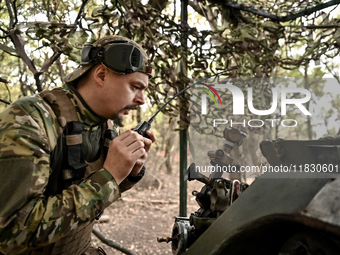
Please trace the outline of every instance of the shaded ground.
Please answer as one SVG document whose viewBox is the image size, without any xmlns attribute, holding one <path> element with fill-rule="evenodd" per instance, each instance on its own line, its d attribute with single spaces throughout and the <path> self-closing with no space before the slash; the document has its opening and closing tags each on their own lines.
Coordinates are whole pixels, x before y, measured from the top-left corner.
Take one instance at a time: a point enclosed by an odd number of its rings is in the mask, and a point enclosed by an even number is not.
<svg viewBox="0 0 340 255">
<path fill-rule="evenodd" d="M 102 219 L 108 222 L 95 224 L 95 228 L 101 231 L 106 237 L 119 243 L 132 250 L 139 255 L 157 255 L 172 254 L 170 244 L 160 243 L 156 240 L 158 236 L 170 236 L 175 216 L 179 215 L 179 177 L 165 174 L 155 176 L 151 174 L 148 176 L 144 176 L 145 180 L 129 191 L 123 193 L 122 198 L 114 203 L 106 209 Z M 188 182 L 188 202 L 187 211 L 189 216 L 191 212 L 197 211 L 198 207 L 191 193 L 194 189 L 199 190 L 203 185 L 198 182 Z M 103 247 L 108 255 L 119 255 L 123 253 L 113 249 L 99 241 L 93 234 L 92 240 L 94 245 Z"/>
</svg>

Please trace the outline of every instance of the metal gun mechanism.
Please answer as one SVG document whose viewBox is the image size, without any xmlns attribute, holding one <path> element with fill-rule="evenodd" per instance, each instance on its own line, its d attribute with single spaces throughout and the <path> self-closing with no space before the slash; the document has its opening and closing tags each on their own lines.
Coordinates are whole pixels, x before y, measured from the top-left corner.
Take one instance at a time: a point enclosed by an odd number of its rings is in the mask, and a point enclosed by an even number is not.
<svg viewBox="0 0 340 255">
<path fill-rule="evenodd" d="M 192 163 L 187 170 L 184 178 L 189 181 L 196 180 L 205 184 L 198 193 L 196 190 L 192 191 L 192 195 L 196 197 L 195 199 L 200 208 L 188 217 L 176 217 L 173 227 L 171 237 L 158 237 L 157 242 L 171 242 L 172 251 L 174 255 L 179 255 L 183 253 L 197 240 L 199 236 L 203 234 L 211 225 L 240 195 L 249 185 L 238 180 L 228 180 L 222 177 L 223 172 L 215 171 L 208 177 L 196 171 L 196 167 L 195 163 Z M 214 151 L 209 151 L 207 154 L 210 160 L 210 164 L 214 166 L 231 166 L 233 163 L 233 159 L 230 155 L 230 151 L 233 149 L 235 144 L 240 146 L 247 134 L 247 132 L 238 130 L 233 128 L 226 128 L 224 131 L 224 138 L 226 139 L 222 148 Z"/>
</svg>

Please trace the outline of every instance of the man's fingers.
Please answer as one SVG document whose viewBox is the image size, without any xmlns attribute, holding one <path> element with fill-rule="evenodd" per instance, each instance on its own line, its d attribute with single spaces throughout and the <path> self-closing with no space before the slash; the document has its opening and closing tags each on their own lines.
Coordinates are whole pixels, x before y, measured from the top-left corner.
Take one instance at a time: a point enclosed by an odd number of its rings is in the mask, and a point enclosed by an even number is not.
<svg viewBox="0 0 340 255">
<path fill-rule="evenodd" d="M 144 138 L 143 141 L 145 145 L 146 148 L 150 147 L 152 145 L 152 141 L 150 139 L 146 138 Z"/>
<path fill-rule="evenodd" d="M 146 152 L 145 148 L 140 148 L 136 150 L 133 152 L 134 158 L 135 156 L 136 161 L 141 158 L 143 158 L 143 157 L 146 153 Z"/>
<path fill-rule="evenodd" d="M 135 140 L 133 143 L 128 146 L 129 151 L 131 151 L 131 153 L 135 153 L 138 149 L 143 148 L 144 150 L 145 146 L 145 145 L 143 141 L 139 140 Z"/>
<path fill-rule="evenodd" d="M 144 138 L 142 136 L 135 132 L 130 130 L 128 130 L 121 135 L 122 137 L 119 136 L 120 140 L 124 145 L 129 146 L 135 142 L 137 140 L 144 141 Z M 124 137 L 123 135 L 124 133 Z"/>
<path fill-rule="evenodd" d="M 147 132 L 150 138 L 150 139 L 146 138 L 142 136 L 136 132 L 131 130 L 127 130 L 119 136 L 116 138 L 119 138 L 117 142 L 116 147 L 120 148 L 125 151 L 126 155 L 130 155 L 131 159 L 132 160 L 140 158 L 146 158 L 149 151 L 153 142 L 156 141 L 156 137 L 154 133 L 153 132 L 148 130 Z"/>
<path fill-rule="evenodd" d="M 134 131 L 128 130 L 124 132 L 117 137 L 120 141 L 121 141 L 129 137 L 133 132 Z"/>
<path fill-rule="evenodd" d="M 151 138 L 152 143 L 153 143 L 157 140 L 156 135 L 151 131 L 150 130 L 146 131 L 146 132 L 150 138 L 149 141 Z"/>
</svg>

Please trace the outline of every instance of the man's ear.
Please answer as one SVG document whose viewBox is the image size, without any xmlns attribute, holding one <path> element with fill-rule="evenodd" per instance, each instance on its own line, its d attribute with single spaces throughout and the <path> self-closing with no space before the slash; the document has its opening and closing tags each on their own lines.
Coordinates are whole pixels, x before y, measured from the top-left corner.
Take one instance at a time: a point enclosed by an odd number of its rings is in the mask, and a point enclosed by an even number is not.
<svg viewBox="0 0 340 255">
<path fill-rule="evenodd" d="M 95 69 L 93 75 L 94 75 L 94 79 L 98 85 L 102 86 L 106 75 L 107 75 L 107 68 L 102 65 L 98 65 Z"/>
</svg>

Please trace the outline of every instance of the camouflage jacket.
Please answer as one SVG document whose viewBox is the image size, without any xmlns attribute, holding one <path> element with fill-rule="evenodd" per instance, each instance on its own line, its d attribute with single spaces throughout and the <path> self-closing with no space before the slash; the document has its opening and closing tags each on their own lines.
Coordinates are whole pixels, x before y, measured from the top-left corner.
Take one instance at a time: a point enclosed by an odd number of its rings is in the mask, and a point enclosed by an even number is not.
<svg viewBox="0 0 340 255">
<path fill-rule="evenodd" d="M 51 174 L 51 157 L 56 147 L 60 131 L 60 127 L 56 115 L 48 104 L 38 95 L 21 98 L 9 106 L 0 115 L 0 178 L 1 182 L 0 189 L 0 253 L 9 254 L 27 254 L 30 250 L 46 246 L 59 240 L 69 231 L 79 227 L 91 221 L 104 209 L 120 197 L 120 193 L 135 185 L 126 179 L 118 186 L 111 174 L 99 164 L 95 172 L 89 173 L 77 184 L 73 184 L 63 189 L 58 194 L 46 195 L 45 191 Z M 67 94 L 77 111 L 78 119 L 83 125 L 85 129 L 94 129 L 101 125 L 105 120 L 90 109 L 75 90 L 68 90 Z"/>
</svg>

